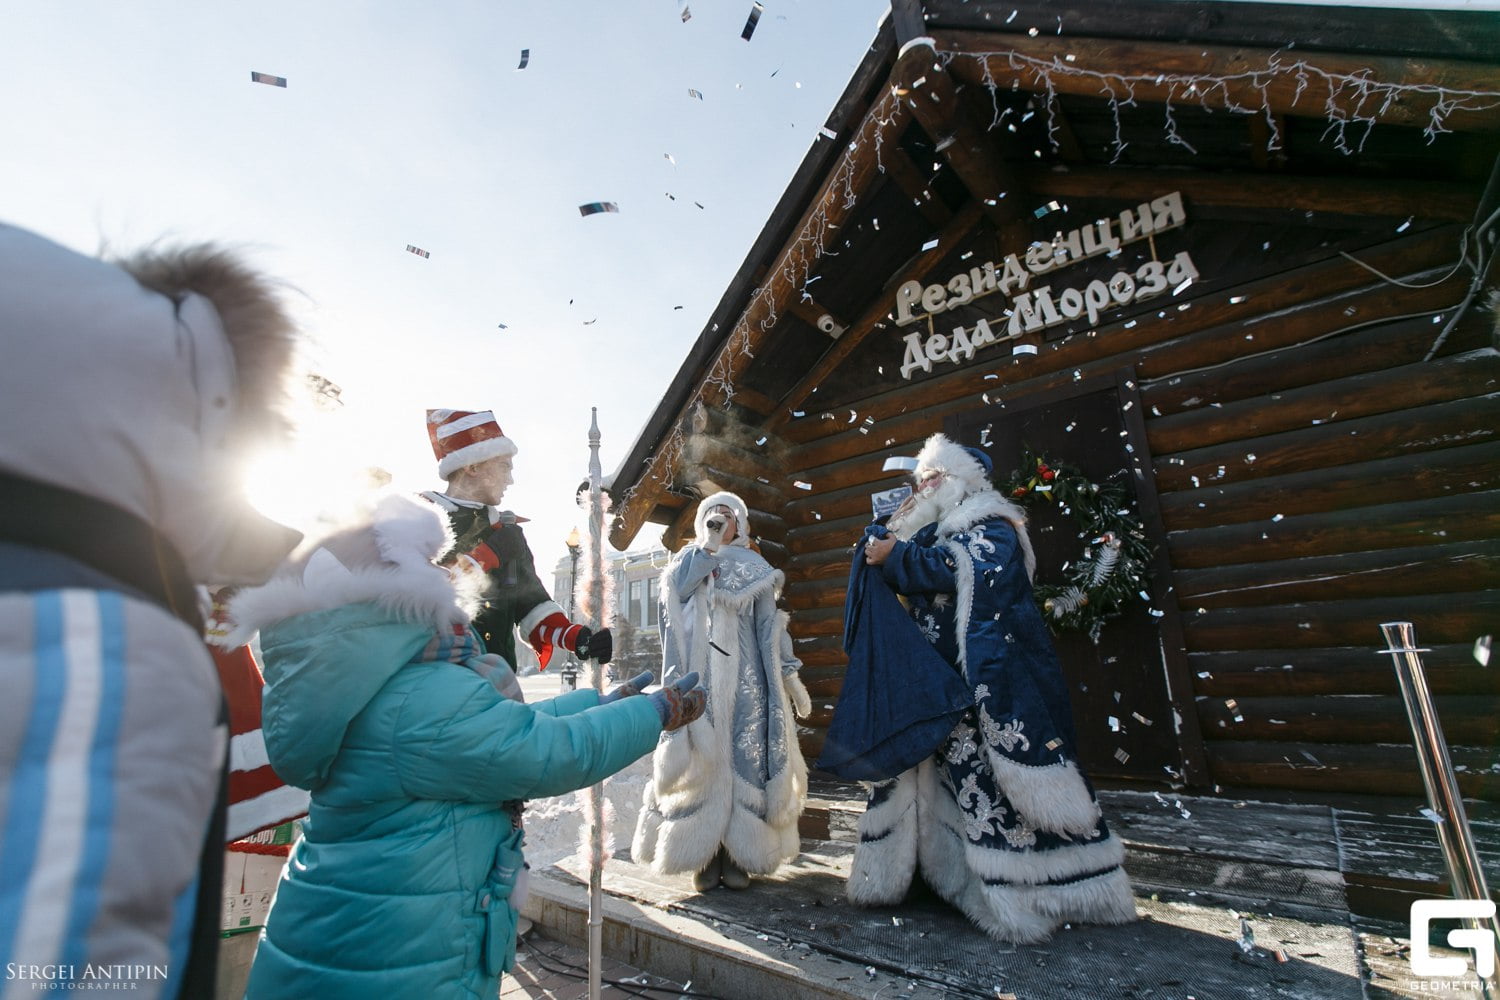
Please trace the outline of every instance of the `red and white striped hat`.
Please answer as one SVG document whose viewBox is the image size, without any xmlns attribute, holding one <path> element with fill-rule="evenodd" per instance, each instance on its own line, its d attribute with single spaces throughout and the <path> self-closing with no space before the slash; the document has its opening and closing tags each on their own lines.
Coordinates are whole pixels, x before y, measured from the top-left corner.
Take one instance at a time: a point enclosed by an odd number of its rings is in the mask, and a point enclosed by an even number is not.
<svg viewBox="0 0 1500 1000">
<path fill-rule="evenodd" d="M 517 446 L 505 436 L 491 411 L 468 411 L 444 409 L 430 409 L 426 411 L 427 428 L 435 456 L 439 461 L 439 476 L 445 480 L 458 470 L 493 458 L 512 455 L 518 451 Z"/>
</svg>

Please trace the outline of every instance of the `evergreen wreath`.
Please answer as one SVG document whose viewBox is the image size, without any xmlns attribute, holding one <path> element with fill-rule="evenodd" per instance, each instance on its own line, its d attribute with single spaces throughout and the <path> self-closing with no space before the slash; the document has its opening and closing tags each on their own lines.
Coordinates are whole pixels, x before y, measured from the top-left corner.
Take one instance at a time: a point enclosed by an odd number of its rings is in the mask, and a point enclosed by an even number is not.
<svg viewBox="0 0 1500 1000">
<path fill-rule="evenodd" d="M 1096 645 L 1105 623 L 1122 615 L 1132 601 L 1144 600 L 1153 552 L 1138 521 L 1132 519 L 1131 500 L 1120 483 L 1093 483 L 1077 467 L 1038 456 L 1026 445 L 1020 464 L 1001 488 L 1009 498 L 1029 509 L 1050 501 L 1071 517 L 1084 544 L 1082 556 L 1063 565 L 1064 585 L 1036 584 L 1033 593 L 1046 621 L 1055 629 L 1086 633 Z"/>
</svg>

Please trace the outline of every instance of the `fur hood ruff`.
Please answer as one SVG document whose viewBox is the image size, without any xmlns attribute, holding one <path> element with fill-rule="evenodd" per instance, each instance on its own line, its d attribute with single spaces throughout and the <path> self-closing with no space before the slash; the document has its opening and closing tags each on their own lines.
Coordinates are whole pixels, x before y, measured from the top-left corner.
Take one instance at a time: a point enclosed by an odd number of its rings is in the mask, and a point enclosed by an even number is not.
<svg viewBox="0 0 1500 1000">
<path fill-rule="evenodd" d="M 394 493 L 382 499 L 361 524 L 329 537 L 306 557 L 267 584 L 240 592 L 230 601 L 229 612 L 234 629 L 224 642 L 231 646 L 246 642 L 252 634 L 289 618 L 365 602 L 373 603 L 400 620 L 440 628 L 469 621 L 485 582 L 482 572 L 459 572 L 456 577 L 430 561 L 452 544 L 452 535 L 447 520 L 435 506 Z"/>
<path fill-rule="evenodd" d="M 1017 504 L 1005 498 L 992 488 L 971 495 L 962 501 L 938 521 L 937 532 L 940 540 L 968 530 L 983 521 L 996 517 L 1001 517 L 1011 522 L 1015 530 L 1024 558 L 1028 579 L 1034 576 L 1035 558 L 1028 534 L 1025 511 Z"/>
</svg>

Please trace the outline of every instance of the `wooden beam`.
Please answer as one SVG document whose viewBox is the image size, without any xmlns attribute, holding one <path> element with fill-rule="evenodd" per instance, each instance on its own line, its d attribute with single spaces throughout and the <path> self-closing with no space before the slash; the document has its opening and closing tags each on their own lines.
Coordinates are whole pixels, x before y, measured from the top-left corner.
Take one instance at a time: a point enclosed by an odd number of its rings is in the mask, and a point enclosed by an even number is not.
<svg viewBox="0 0 1500 1000">
<path fill-rule="evenodd" d="M 1284 150 L 1286 136 L 1285 117 L 1280 115 L 1273 116 L 1273 121 L 1268 122 L 1265 115 L 1249 115 L 1246 124 L 1250 139 L 1250 151 L 1252 162 L 1257 170 L 1263 171 L 1284 169 L 1287 158 Z M 1278 135 L 1280 140 L 1273 146 L 1273 141 Z M 1273 134 L 1273 123 L 1276 129 Z"/>
<path fill-rule="evenodd" d="M 1479 195 L 1477 186 L 1404 179 L 1400 181 L 1351 177 L 1297 177 L 1236 172 L 1206 174 L 1186 171 L 1167 174 L 1152 170 L 1123 168 L 1073 167 L 1064 172 L 1030 168 L 1022 173 L 1022 184 L 1036 196 L 1086 197 L 1133 202 L 1146 201 L 1168 190 L 1180 190 L 1188 204 L 1236 208 L 1264 209 L 1268 205 L 1299 211 L 1468 222 L 1474 215 Z"/>
<path fill-rule="evenodd" d="M 1087 158 L 1067 116 L 1059 107 L 1054 113 L 1052 120 L 1054 128 L 1053 138 L 1056 142 L 1058 155 L 1062 161 L 1072 166 L 1084 163 Z"/>
<path fill-rule="evenodd" d="M 1242 695 L 1399 694 L 1398 682 L 1389 662 L 1382 663 L 1370 654 L 1369 643 L 1360 646 L 1323 648 L 1215 651 L 1189 654 L 1190 668 L 1196 677 L 1195 694 L 1208 697 L 1236 697 Z M 1472 656 L 1473 643 L 1435 644 L 1423 659 L 1431 692 L 1445 695 L 1500 694 L 1500 672 L 1478 668 Z M 1185 576 L 1177 572 L 1173 579 L 1180 585 Z"/>
<path fill-rule="evenodd" d="M 678 413 L 673 432 L 664 435 L 632 487 L 619 501 L 610 539 L 618 548 L 628 546 L 663 490 L 670 488 L 681 451 L 680 421 L 697 404 L 720 405 L 736 395 L 736 383 L 774 327 L 777 316 L 798 292 L 823 252 L 821 242 L 830 227 L 844 224 L 880 177 L 878 148 L 884 143 L 876 141 L 899 135 L 910 115 L 908 106 L 888 91 L 866 113 L 847 148 L 811 200 L 797 227 L 779 252 L 765 282 L 752 294 L 737 323 L 707 366 L 703 379 Z"/>
<path fill-rule="evenodd" d="M 816 299 L 804 294 L 793 297 L 788 307 L 791 312 L 809 326 L 835 340 L 839 338 L 848 325 L 843 319 L 818 303 Z M 822 323 L 825 316 L 833 323 L 833 331 L 824 329 Z M 771 405 L 763 415 L 768 415 L 775 411 L 776 403 L 767 398 Z"/>
<path fill-rule="evenodd" d="M 971 195 L 998 226 L 1020 215 L 1017 203 L 1025 199 L 1018 180 L 1002 163 L 996 151 L 996 140 L 975 122 L 959 97 L 957 87 L 928 39 L 916 39 L 904 48 L 892 73 L 892 85 L 930 137 Z"/>
<path fill-rule="evenodd" d="M 912 200 L 913 204 L 928 222 L 935 227 L 941 227 L 951 219 L 953 212 L 940 200 L 933 197 L 929 180 L 903 148 L 896 146 L 882 152 L 882 163 L 903 193 Z"/>
<path fill-rule="evenodd" d="M 920 254 L 886 283 L 885 289 L 865 311 L 824 354 L 809 372 L 778 403 L 777 411 L 767 424 L 774 432 L 783 429 L 790 419 L 790 413 L 806 400 L 813 390 L 840 365 L 879 324 L 885 321 L 895 306 L 897 288 L 905 281 L 924 279 L 944 258 L 944 254 L 928 252 Z M 939 234 L 939 248 L 949 246 L 962 239 L 982 218 L 979 203 L 971 201 L 962 208 Z"/>
<path fill-rule="evenodd" d="M 1442 127 L 1458 131 L 1486 131 L 1500 127 L 1500 68 L 1493 63 L 1322 52 L 1294 53 L 1280 50 L 1140 41 L 1125 42 L 1074 36 L 998 37 L 992 33 L 933 31 L 940 51 L 957 54 L 948 69 L 963 82 L 983 87 L 995 84 L 1040 93 L 1052 93 L 1098 98 L 1111 95 L 1141 103 L 1202 104 L 1214 110 L 1237 107 L 1259 113 L 1327 118 L 1332 111 L 1352 121 L 1356 117 L 1385 123 L 1426 129 L 1440 100 L 1451 102 Z M 1189 93 L 1191 79 L 1203 81 Z M 1362 76 L 1369 80 L 1364 86 L 1353 83 Z M 1424 88 L 1398 91 L 1392 87 Z"/>
</svg>

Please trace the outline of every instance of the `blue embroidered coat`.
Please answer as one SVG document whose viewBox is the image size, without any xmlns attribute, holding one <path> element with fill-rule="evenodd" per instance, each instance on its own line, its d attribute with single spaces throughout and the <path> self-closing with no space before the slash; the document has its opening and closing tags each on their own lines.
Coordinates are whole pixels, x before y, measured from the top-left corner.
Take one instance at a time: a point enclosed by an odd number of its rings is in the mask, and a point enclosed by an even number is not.
<svg viewBox="0 0 1500 1000">
<path fill-rule="evenodd" d="M 938 522 L 897 543 L 881 569 L 886 581 L 907 599 L 912 620 L 944 660 L 960 669 L 971 694 L 971 705 L 934 756 L 897 778 L 871 787 L 849 884 L 850 899 L 861 904 L 886 904 L 900 901 L 918 864 L 932 887 L 996 937 L 1016 941 L 1040 941 L 1064 921 L 1119 922 L 1135 918 L 1130 887 L 1120 866 L 1122 847 L 1109 833 L 1090 786 L 1076 764 L 1076 742 L 1064 680 L 1046 626 L 1034 602 L 1016 523 L 1021 512 L 991 490 L 970 496 Z"/>
</svg>

